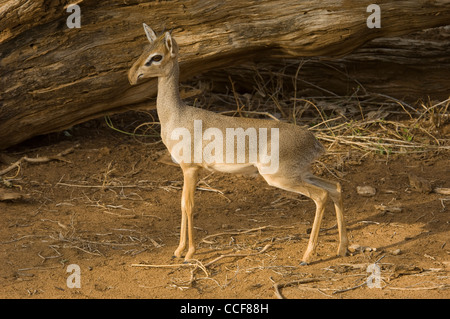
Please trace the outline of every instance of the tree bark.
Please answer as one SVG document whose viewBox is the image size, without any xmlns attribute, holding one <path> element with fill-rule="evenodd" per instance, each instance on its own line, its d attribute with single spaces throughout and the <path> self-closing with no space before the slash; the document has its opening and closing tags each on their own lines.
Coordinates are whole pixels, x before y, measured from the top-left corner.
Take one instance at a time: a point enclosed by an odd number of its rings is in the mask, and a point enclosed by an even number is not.
<svg viewBox="0 0 450 319">
<path fill-rule="evenodd" d="M 450 98 L 450 25 L 445 27 L 439 27 L 413 33 L 402 37 L 380 38 L 369 42 L 345 56 L 332 58 L 322 57 L 310 57 L 302 59 L 289 59 L 285 60 L 271 59 L 260 59 L 222 70 L 213 70 L 203 74 L 201 78 L 214 80 L 216 92 L 223 93 L 230 85 L 230 76 L 236 87 L 240 92 L 252 92 L 255 86 L 255 68 L 270 73 L 283 72 L 285 77 L 297 78 L 297 96 L 307 97 L 325 95 L 351 96 L 357 92 L 360 96 L 369 93 L 376 93 L 388 96 L 413 104 L 421 100 L 426 102 L 430 99 L 441 101 Z M 288 91 L 294 91 L 290 80 L 285 83 Z"/>
<path fill-rule="evenodd" d="M 36 135 L 59 131 L 101 115 L 146 106 L 156 94 L 156 80 L 150 80 L 132 88 L 128 83 L 126 73 L 147 42 L 141 24 L 145 22 L 156 30 L 171 29 L 180 47 L 181 80 L 185 80 L 204 71 L 233 65 L 253 59 L 269 58 L 325 56 L 343 56 L 375 38 L 400 36 L 414 31 L 450 24 L 450 2 L 446 0 L 423 0 L 379 1 L 381 12 L 381 28 L 369 29 L 365 21 L 371 13 L 366 11 L 371 1 L 306 0 L 302 1 L 280 0 L 261 1 L 241 0 L 203 1 L 199 0 L 152 2 L 134 0 L 124 1 L 113 0 L 105 1 L 82 0 L 77 2 L 81 9 L 81 29 L 68 29 L 66 22 L 70 14 L 65 9 L 70 0 L 2 0 L 0 7 L 0 149 L 14 145 Z M 371 52 L 367 55 L 360 51 L 361 66 L 367 61 L 375 61 L 387 53 L 378 54 L 376 49 Z M 433 66 L 434 61 L 430 59 L 428 63 Z"/>
</svg>

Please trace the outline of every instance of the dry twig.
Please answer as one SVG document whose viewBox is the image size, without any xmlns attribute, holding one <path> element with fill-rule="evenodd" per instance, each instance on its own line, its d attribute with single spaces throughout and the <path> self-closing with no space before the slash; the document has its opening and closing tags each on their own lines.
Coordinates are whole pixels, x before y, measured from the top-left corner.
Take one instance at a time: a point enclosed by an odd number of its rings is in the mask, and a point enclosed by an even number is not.
<svg viewBox="0 0 450 319">
<path fill-rule="evenodd" d="M 278 283 L 274 283 L 274 286 L 273 284 L 275 294 L 278 299 L 286 299 L 281 293 L 281 289 L 292 286 L 299 285 L 307 283 L 317 282 L 328 279 L 326 278 L 307 278 L 303 279 L 297 280 L 282 284 Z"/>
<path fill-rule="evenodd" d="M 15 168 L 18 168 L 19 171 L 21 166 L 22 162 L 37 163 L 44 163 L 49 162 L 55 160 L 68 162 L 70 162 L 65 159 L 62 157 L 74 151 L 75 148 L 79 147 L 79 144 L 76 145 L 65 150 L 61 152 L 54 156 L 46 156 L 42 157 L 30 158 L 26 156 L 24 156 L 6 168 L 0 171 L 0 176 L 6 174 Z"/>
</svg>

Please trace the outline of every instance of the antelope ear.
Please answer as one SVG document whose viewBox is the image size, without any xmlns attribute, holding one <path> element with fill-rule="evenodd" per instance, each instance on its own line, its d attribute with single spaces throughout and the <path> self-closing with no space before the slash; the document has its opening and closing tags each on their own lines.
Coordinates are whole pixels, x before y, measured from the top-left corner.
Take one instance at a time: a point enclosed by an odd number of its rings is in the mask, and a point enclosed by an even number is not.
<svg viewBox="0 0 450 319">
<path fill-rule="evenodd" d="M 155 33 L 147 24 L 143 23 L 144 30 L 148 39 L 150 43 L 153 43 L 157 38 L 157 37 Z"/>
<path fill-rule="evenodd" d="M 170 53 L 171 57 L 174 57 L 176 54 L 176 50 L 175 46 L 174 41 L 172 38 L 170 33 L 168 32 L 166 32 L 165 35 L 165 43 L 166 47 Z"/>
</svg>

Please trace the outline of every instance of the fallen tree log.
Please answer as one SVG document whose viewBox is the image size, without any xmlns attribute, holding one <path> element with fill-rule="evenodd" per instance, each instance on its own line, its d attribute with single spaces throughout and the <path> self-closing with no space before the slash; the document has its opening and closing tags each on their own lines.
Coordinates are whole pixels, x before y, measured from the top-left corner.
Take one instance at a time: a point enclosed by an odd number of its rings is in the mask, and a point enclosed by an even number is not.
<svg viewBox="0 0 450 319">
<path fill-rule="evenodd" d="M 297 77 L 297 96 L 307 97 L 325 95 L 349 96 L 354 94 L 363 95 L 369 93 L 376 93 L 406 102 L 412 105 L 421 100 L 426 103 L 430 99 L 441 101 L 450 98 L 450 25 L 448 26 L 429 29 L 394 38 L 379 38 L 369 42 L 345 56 L 332 58 L 322 57 L 311 57 L 300 59 L 259 59 L 221 70 L 208 71 L 201 76 L 201 80 L 213 79 L 215 86 L 215 92 L 224 93 L 230 86 L 230 77 L 240 92 L 253 92 L 256 79 L 255 70 L 269 70 L 273 72 L 283 73 L 285 77 L 292 79 L 286 82 L 288 92 L 293 92 L 292 80 Z"/>
<path fill-rule="evenodd" d="M 171 29 L 180 46 L 182 81 L 208 70 L 240 63 L 256 58 L 283 57 L 344 56 L 372 39 L 397 36 L 419 30 L 448 24 L 450 20 L 450 2 L 442 0 L 433 1 L 419 0 L 385 1 L 381 4 L 381 28 L 368 28 L 366 21 L 371 13 L 366 11 L 368 4 L 361 1 L 291 1 L 287 0 L 265 1 L 201 1 L 197 0 L 153 2 L 111 0 L 107 1 L 77 0 L 81 13 L 81 28 L 70 29 L 66 23 L 70 13 L 65 12 L 69 0 L 51 1 L 6 0 L 0 3 L 0 149 L 14 145 L 34 136 L 62 130 L 77 124 L 102 115 L 145 106 L 156 93 L 156 80 L 151 80 L 132 88 L 128 83 L 126 74 L 134 59 L 139 55 L 146 40 L 142 28 L 142 22 L 146 22 L 156 30 Z"/>
</svg>

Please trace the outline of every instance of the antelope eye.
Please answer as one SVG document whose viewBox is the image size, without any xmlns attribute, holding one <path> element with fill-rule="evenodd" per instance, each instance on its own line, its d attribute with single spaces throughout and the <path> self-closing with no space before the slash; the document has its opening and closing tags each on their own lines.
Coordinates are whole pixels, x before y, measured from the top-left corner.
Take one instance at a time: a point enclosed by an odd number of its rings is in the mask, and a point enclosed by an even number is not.
<svg viewBox="0 0 450 319">
<path fill-rule="evenodd" d="M 152 57 L 151 61 L 157 62 L 161 61 L 163 57 L 160 55 L 156 55 Z"/>
<path fill-rule="evenodd" d="M 148 67 L 154 62 L 160 62 L 163 58 L 163 56 L 161 55 L 154 55 L 150 60 L 145 63 L 145 66 Z"/>
</svg>

